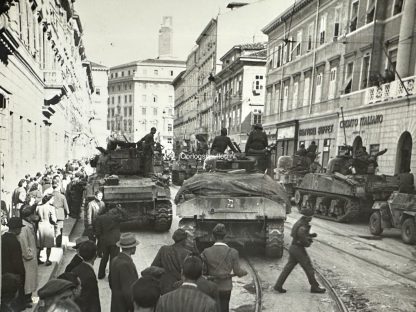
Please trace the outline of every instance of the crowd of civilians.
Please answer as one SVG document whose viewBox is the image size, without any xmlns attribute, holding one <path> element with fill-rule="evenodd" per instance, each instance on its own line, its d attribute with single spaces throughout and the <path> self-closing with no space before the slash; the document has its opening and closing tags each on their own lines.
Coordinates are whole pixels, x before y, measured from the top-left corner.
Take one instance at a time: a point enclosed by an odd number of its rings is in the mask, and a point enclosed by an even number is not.
<svg viewBox="0 0 416 312">
<path fill-rule="evenodd" d="M 38 289 L 38 265 L 51 266 L 50 257 L 52 247 L 61 247 L 64 220 L 70 217 L 78 219 L 80 218 L 84 187 L 88 176 L 92 170 L 88 162 L 68 161 L 64 168 L 45 166 L 44 173 L 39 172 L 34 176 L 28 174 L 18 182 L 17 188 L 13 191 L 9 208 L 3 199 L 1 205 L 2 290 L 1 311 L 21 311 L 32 306 L 33 301 L 32 294 Z M 41 252 L 46 248 L 46 258 L 41 259 Z"/>
<path fill-rule="evenodd" d="M 36 290 L 39 297 L 38 311 L 43 312 L 61 311 L 102 312 L 97 279 L 105 279 L 109 260 L 108 280 L 111 293 L 111 312 L 189 312 L 212 312 L 217 311 L 228 312 L 232 286 L 231 276 L 243 276 L 248 273 L 240 267 L 238 252 L 225 243 L 226 230 L 224 224 L 219 224 L 212 230 L 217 243 L 200 253 L 189 239 L 186 230 L 178 229 L 172 234 L 173 244 L 161 247 L 150 266 L 141 272 L 140 278 L 132 257 L 139 242 L 133 233 L 120 233 L 120 224 L 125 216 L 121 206 L 106 207 L 102 200 L 103 194 L 97 190 L 94 198 L 84 207 L 84 234 L 77 239 L 74 248 L 76 253 L 63 274 L 50 280 L 39 289 L 37 280 L 39 264 L 50 265 L 51 248 L 61 244 L 63 222 L 67 217 L 80 218 L 82 201 L 83 181 L 88 174 L 82 165 L 72 169 L 67 165 L 64 170 L 49 168 L 44 175 L 38 174 L 33 179 L 28 176 L 20 181 L 13 195 L 11 217 L 6 208 L 2 217 L 2 270 L 2 291 L 1 312 L 21 311 L 32 306 L 32 295 Z M 93 268 L 97 257 L 101 258 L 97 274 Z M 41 260 L 40 251 L 46 247 L 46 262 Z"/>
</svg>

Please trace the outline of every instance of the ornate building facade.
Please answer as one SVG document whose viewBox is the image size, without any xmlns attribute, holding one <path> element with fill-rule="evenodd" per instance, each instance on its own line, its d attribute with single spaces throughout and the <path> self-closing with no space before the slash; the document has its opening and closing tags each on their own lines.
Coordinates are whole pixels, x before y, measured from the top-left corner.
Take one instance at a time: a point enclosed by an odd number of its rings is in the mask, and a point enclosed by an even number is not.
<svg viewBox="0 0 416 312">
<path fill-rule="evenodd" d="M 363 145 L 371 155 L 385 148 L 389 151 L 378 160 L 380 172 L 387 174 L 399 173 L 409 168 L 414 171 L 416 167 L 412 157 L 416 152 L 413 140 L 416 136 L 416 91 L 415 87 L 416 61 L 415 18 L 416 0 L 345 0 L 341 1 L 327 0 L 302 0 L 277 17 L 263 29 L 268 36 L 268 59 L 265 116 L 265 128 L 270 140 L 278 142 L 275 160 L 281 155 L 292 155 L 301 143 L 309 144 L 312 140 L 317 143 L 321 163 L 325 167 L 329 159 L 337 154 L 338 147 L 345 144 L 350 145 L 355 149 Z"/>
<path fill-rule="evenodd" d="M 1 197 L 8 202 L 12 191 L 23 176 L 28 173 L 33 174 L 44 169 L 45 164 L 62 165 L 69 159 L 90 156 L 95 148 L 88 121 L 91 115 L 91 94 L 94 89 L 90 63 L 86 60 L 85 51 L 81 36 L 83 31 L 81 21 L 74 8 L 72 0 L 30 0 L 4 1 L 0 2 L 0 128 L 1 186 Z"/>
</svg>

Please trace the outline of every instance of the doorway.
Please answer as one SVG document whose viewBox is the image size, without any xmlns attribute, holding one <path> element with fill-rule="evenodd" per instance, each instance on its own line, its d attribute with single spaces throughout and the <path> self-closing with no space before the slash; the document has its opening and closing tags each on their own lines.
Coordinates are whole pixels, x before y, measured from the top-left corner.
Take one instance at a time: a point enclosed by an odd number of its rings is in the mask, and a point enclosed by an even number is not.
<svg viewBox="0 0 416 312">
<path fill-rule="evenodd" d="M 353 147 L 353 155 L 355 155 L 357 150 L 361 148 L 363 146 L 362 139 L 360 136 L 358 136 L 354 139 L 352 149 Z"/>
<path fill-rule="evenodd" d="M 409 132 L 405 131 L 406 132 L 403 132 L 399 139 L 397 148 L 396 165 L 395 172 L 396 174 L 405 172 L 410 169 L 411 163 L 412 147 L 413 143 L 411 134 Z"/>
</svg>

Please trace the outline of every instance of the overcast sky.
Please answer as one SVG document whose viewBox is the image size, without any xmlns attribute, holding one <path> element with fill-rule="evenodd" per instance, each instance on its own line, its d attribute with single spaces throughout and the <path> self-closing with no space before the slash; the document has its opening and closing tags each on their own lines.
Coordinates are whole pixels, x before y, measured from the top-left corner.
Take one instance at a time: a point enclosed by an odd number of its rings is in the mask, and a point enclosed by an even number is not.
<svg viewBox="0 0 416 312">
<path fill-rule="evenodd" d="M 75 9 L 79 13 L 84 30 L 83 39 L 87 56 L 90 60 L 107 66 L 111 66 L 145 58 L 154 58 L 158 56 L 158 32 L 164 16 L 172 16 L 174 36 L 173 50 L 175 56 L 185 60 L 194 45 L 197 38 L 212 17 L 216 16 L 220 10 L 223 14 L 227 11 L 226 6 L 232 0 L 76 0 Z"/>
</svg>

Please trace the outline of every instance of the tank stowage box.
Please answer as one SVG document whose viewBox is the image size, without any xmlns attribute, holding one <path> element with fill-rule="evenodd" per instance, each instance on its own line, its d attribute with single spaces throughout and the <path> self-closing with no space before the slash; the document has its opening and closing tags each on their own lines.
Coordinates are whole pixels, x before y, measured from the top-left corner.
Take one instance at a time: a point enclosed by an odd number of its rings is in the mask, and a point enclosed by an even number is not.
<svg viewBox="0 0 416 312">
<path fill-rule="evenodd" d="M 122 148 L 108 151 L 101 149 L 102 153 L 96 157 L 94 163 L 96 163 L 96 173 L 89 178 L 86 188 L 85 196 L 87 201 L 92 200 L 94 196 L 95 191 L 100 190 L 103 192 L 103 200 L 108 208 L 115 205 L 120 204 L 125 216 L 122 225 L 123 229 L 133 228 L 137 226 L 149 226 L 155 230 L 160 231 L 166 231 L 170 229 L 172 220 L 172 205 L 170 201 L 170 190 L 168 185 L 162 180 L 155 176 L 151 178 L 142 176 L 142 154 L 138 149 L 131 147 L 129 148 Z"/>
<path fill-rule="evenodd" d="M 290 202 L 283 188 L 269 176 L 262 173 L 250 172 L 243 170 L 230 171 L 222 170 L 224 172 L 209 172 L 197 174 L 185 181 L 176 196 L 175 201 L 177 205 L 176 213 L 180 219 L 179 225 L 187 231 L 197 244 L 211 243 L 215 241 L 212 235 L 212 230 L 217 223 L 224 223 L 227 229 L 226 241 L 242 246 L 248 244 L 262 245 L 265 249 L 266 255 L 278 258 L 282 256 L 283 249 L 284 222 L 286 218 L 286 214 L 290 212 Z"/>
</svg>

